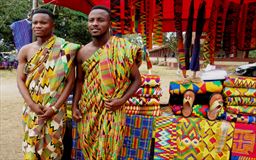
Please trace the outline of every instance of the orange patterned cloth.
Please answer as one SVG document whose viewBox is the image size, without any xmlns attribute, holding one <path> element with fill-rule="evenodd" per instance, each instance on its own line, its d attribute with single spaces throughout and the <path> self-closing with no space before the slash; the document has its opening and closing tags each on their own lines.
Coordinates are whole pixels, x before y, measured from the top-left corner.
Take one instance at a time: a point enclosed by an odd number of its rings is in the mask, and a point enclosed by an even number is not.
<svg viewBox="0 0 256 160">
<path fill-rule="evenodd" d="M 233 143 L 231 153 L 231 159 L 242 159 L 251 160 L 256 159 L 256 125 L 254 124 L 250 124 L 236 123 L 235 125 L 235 129 L 233 139 Z"/>
</svg>

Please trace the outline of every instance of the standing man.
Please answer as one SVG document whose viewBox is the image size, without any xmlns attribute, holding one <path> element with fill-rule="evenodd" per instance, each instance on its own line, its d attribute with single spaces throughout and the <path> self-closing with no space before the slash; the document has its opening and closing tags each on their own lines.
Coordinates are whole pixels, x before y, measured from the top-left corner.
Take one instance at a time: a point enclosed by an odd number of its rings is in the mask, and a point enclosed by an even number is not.
<svg viewBox="0 0 256 160">
<path fill-rule="evenodd" d="M 73 61 L 76 53 L 80 46 L 76 44 L 69 43 L 64 40 L 53 35 L 54 23 L 54 17 L 52 13 L 44 9 L 37 9 L 32 15 L 32 28 L 33 32 L 36 37 L 36 41 L 21 48 L 18 59 L 19 59 L 19 63 L 17 71 L 17 82 L 20 92 L 24 99 L 25 103 L 23 111 L 24 139 L 22 146 L 25 160 L 46 160 L 51 159 L 58 160 L 62 158 L 63 148 L 62 140 L 65 130 L 65 118 L 66 113 L 65 102 L 73 86 L 74 80 L 74 66 Z"/>
<path fill-rule="evenodd" d="M 123 143 L 125 123 L 125 115 L 123 105 L 136 91 L 139 87 L 141 83 L 141 79 L 138 67 L 141 62 L 141 50 L 124 39 L 112 36 L 110 33 L 111 22 L 109 9 L 102 6 L 94 6 L 88 16 L 88 25 L 89 31 L 92 36 L 92 41 L 79 50 L 77 57 L 77 77 L 75 93 L 73 105 L 73 117 L 78 123 L 79 142 L 83 153 L 84 159 L 117 159 Z"/>
</svg>

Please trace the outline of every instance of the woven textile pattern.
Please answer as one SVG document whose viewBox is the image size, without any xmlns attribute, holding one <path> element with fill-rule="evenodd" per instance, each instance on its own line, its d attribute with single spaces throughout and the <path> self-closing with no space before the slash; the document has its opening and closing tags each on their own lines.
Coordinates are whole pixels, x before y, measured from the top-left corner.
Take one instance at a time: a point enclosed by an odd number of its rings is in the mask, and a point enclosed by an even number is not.
<svg viewBox="0 0 256 160">
<path fill-rule="evenodd" d="M 255 160 L 256 158 L 256 125 L 248 124 L 236 123 L 235 125 L 235 129 L 233 138 L 232 155 L 231 159 L 234 160 Z"/>
<path fill-rule="evenodd" d="M 168 159 L 168 160 L 172 159 L 176 156 L 177 150 L 177 143 L 176 145 L 177 133 L 176 126 L 177 124 L 175 116 L 169 116 L 163 117 L 165 116 L 161 117 L 156 117 L 155 120 L 155 142 L 154 155 L 154 159 Z"/>
</svg>

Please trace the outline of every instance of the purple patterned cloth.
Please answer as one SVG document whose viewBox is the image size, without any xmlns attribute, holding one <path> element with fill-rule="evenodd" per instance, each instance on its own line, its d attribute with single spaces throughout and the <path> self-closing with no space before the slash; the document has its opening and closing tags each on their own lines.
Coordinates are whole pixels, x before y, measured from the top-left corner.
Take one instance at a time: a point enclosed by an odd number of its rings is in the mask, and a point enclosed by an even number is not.
<svg viewBox="0 0 256 160">
<path fill-rule="evenodd" d="M 21 47 L 32 42 L 32 27 L 31 22 L 26 19 L 25 19 L 12 23 L 10 27 L 11 27 L 14 38 L 14 40 L 15 46 L 18 51 L 22 48 Z"/>
</svg>

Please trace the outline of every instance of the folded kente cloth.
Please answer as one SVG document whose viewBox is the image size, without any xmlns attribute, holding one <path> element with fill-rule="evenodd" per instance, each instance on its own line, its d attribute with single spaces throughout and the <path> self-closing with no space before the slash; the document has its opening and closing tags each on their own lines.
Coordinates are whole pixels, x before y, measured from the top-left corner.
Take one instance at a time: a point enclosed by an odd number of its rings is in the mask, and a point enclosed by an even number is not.
<svg viewBox="0 0 256 160">
<path fill-rule="evenodd" d="M 72 120 L 72 143 L 71 158 L 73 160 L 84 160 L 84 158 L 81 148 L 79 139 L 79 135 L 77 129 L 77 124 L 76 122 Z"/>
<path fill-rule="evenodd" d="M 125 113 L 129 115 L 138 115 L 153 116 L 160 116 L 161 114 L 161 110 L 160 109 L 158 110 L 150 110 L 152 111 L 148 110 L 126 110 L 125 108 Z"/>
<path fill-rule="evenodd" d="M 223 84 L 223 85 L 227 87 L 240 88 L 252 88 L 256 89 L 256 77 L 252 77 L 238 76 L 230 76 L 226 77 L 226 78 Z"/>
<path fill-rule="evenodd" d="M 197 105 L 193 105 L 193 110 L 191 116 L 192 117 L 196 117 L 207 118 L 207 113 L 209 109 L 209 106 L 207 105 L 195 104 Z M 177 115 L 181 115 L 182 105 L 172 105 L 171 108 L 174 114 Z M 217 117 L 217 119 L 223 119 L 223 116 L 222 115 L 224 111 L 224 109 L 222 109 L 219 113 Z"/>
<path fill-rule="evenodd" d="M 154 159 L 159 160 L 164 159 L 169 160 L 174 159 L 177 153 L 177 146 L 176 142 L 177 134 L 176 126 L 177 124 L 175 116 L 161 116 L 155 118 L 155 128 L 154 132 L 155 138 L 154 157 Z"/>
<path fill-rule="evenodd" d="M 151 142 L 154 128 L 153 129 L 154 118 L 150 116 L 135 115 L 131 115 L 131 116 L 127 115 L 126 118 L 126 123 L 125 136 L 122 149 L 120 154 L 119 159 L 124 160 L 130 159 L 139 160 L 149 159 L 150 153 Z"/>
<path fill-rule="evenodd" d="M 141 77 L 142 85 L 140 86 L 144 86 L 155 87 L 160 85 L 160 76 L 158 75 L 154 75 L 142 74 Z"/>
<path fill-rule="evenodd" d="M 162 95 L 161 90 L 161 88 L 159 87 L 153 87 L 155 88 L 147 87 L 141 87 L 143 88 L 139 88 L 136 92 L 134 96 L 137 97 L 160 97 Z"/>
<path fill-rule="evenodd" d="M 125 106 L 125 110 L 138 111 L 151 111 L 160 110 L 160 105 L 156 106 Z"/>
<path fill-rule="evenodd" d="M 231 113 L 245 115 L 251 115 L 256 116 L 256 106 L 226 106 L 226 111 L 230 112 Z"/>
<path fill-rule="evenodd" d="M 233 139 L 233 143 L 231 151 L 231 160 L 255 160 L 256 158 L 256 125 L 252 124 L 235 123 L 235 129 Z"/>
<path fill-rule="evenodd" d="M 247 105 L 256 106 L 256 98 L 250 97 L 226 97 L 226 101 L 227 105 Z"/>
<path fill-rule="evenodd" d="M 243 97 L 241 96 L 250 97 L 256 97 L 256 89 L 248 88 L 249 89 L 245 88 L 235 88 L 225 87 L 223 91 L 223 95 L 226 97 L 230 97 L 230 96 L 234 97 L 239 96 Z"/>
<path fill-rule="evenodd" d="M 224 114 L 225 120 L 232 122 L 246 123 L 249 124 L 256 124 L 256 116 L 243 115 L 239 114 L 234 114 L 226 112 Z"/>
<path fill-rule="evenodd" d="M 129 98 L 126 102 L 125 105 L 134 105 L 138 106 L 136 105 L 145 106 L 160 105 L 160 101 L 159 98 L 154 98 L 138 97 L 133 97 Z"/>
<path fill-rule="evenodd" d="M 213 93 L 220 93 L 222 91 L 223 87 L 221 81 L 215 81 L 199 82 L 195 83 L 191 82 L 185 84 L 181 84 L 184 82 L 178 81 L 171 81 L 170 84 L 170 94 L 178 94 L 178 95 L 182 94 L 187 90 L 189 89 L 194 91 L 197 94 L 203 94 L 208 92 Z"/>
<path fill-rule="evenodd" d="M 177 153 L 175 159 L 209 159 L 228 160 L 230 156 L 230 152 L 233 142 L 234 124 L 226 121 L 210 121 L 205 119 L 199 118 L 185 118 L 181 117 L 177 118 Z M 173 137 L 174 140 L 176 137 Z"/>
<path fill-rule="evenodd" d="M 171 107 L 173 114 L 177 115 L 181 115 L 181 111 L 183 106 L 181 105 L 173 105 L 169 106 Z"/>
</svg>

